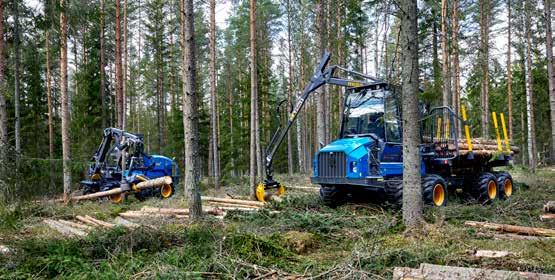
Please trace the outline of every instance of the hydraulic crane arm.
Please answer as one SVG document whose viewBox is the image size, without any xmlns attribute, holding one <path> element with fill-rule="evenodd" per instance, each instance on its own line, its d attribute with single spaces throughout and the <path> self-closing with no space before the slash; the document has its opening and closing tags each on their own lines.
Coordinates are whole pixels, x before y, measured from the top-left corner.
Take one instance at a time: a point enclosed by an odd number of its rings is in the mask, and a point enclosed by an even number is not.
<svg viewBox="0 0 555 280">
<path fill-rule="evenodd" d="M 273 178 L 273 158 L 278 149 L 304 105 L 310 94 L 317 90 L 325 84 L 335 85 L 350 88 L 363 87 L 375 84 L 380 84 L 384 82 L 370 76 L 343 68 L 338 66 L 327 67 L 331 57 L 329 52 L 325 52 L 320 61 L 315 73 L 311 78 L 310 82 L 306 86 L 302 94 L 298 99 L 288 117 L 287 124 L 284 126 L 280 126 L 271 139 L 265 151 L 265 160 L 266 178 L 264 182 L 264 188 L 279 188 L 280 185 Z M 335 70 L 341 70 L 350 74 L 362 77 L 367 80 L 354 80 L 334 77 Z"/>
<path fill-rule="evenodd" d="M 112 143 L 114 143 L 114 147 L 120 152 L 126 149 L 129 145 L 129 143 L 133 143 L 142 145 L 142 138 L 138 135 L 126 132 L 116 128 L 105 128 L 102 141 L 99 147 L 93 156 L 92 161 L 93 159 L 94 163 L 91 167 L 90 173 L 93 174 L 97 173 L 106 160 L 107 155 L 111 152 L 112 147 Z M 121 142 L 125 137 L 125 141 Z"/>
</svg>

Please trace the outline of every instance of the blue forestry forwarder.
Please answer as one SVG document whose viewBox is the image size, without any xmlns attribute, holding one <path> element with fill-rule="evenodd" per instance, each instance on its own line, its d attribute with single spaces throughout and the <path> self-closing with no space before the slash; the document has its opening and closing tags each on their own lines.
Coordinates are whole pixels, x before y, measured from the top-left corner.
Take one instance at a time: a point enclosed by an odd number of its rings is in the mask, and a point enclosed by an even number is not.
<svg viewBox="0 0 555 280">
<path fill-rule="evenodd" d="M 163 198 L 168 198 L 172 196 L 175 191 L 174 187 L 178 182 L 179 177 L 178 172 L 178 167 L 175 161 L 164 156 L 158 155 L 149 155 L 144 152 L 144 143 L 142 135 L 127 132 L 114 128 L 106 128 L 103 133 L 103 138 L 101 144 L 92 157 L 92 162 L 87 173 L 88 179 L 80 182 L 83 189 L 83 194 L 88 194 L 105 191 L 120 187 L 125 190 L 134 193 L 135 197 L 140 200 L 153 196 L 159 196 Z M 159 188 L 150 188 L 138 190 L 134 190 L 134 185 L 143 181 L 159 178 L 165 176 L 171 176 L 173 180 L 172 184 L 163 186 Z M 109 196 L 110 200 L 115 203 L 121 203 L 125 198 L 125 191 L 124 193 L 116 194 Z"/>
<path fill-rule="evenodd" d="M 402 180 L 403 172 L 401 115 L 400 104 L 401 93 L 397 87 L 364 74 L 348 70 L 338 66 L 327 67 L 331 55 L 325 52 L 315 73 L 290 113 L 287 125 L 279 128 L 272 138 L 266 151 L 265 163 L 266 169 L 266 180 L 257 187 L 256 197 L 261 201 L 266 201 L 271 194 L 270 189 L 277 189 L 277 194 L 281 195 L 285 190 L 284 186 L 273 179 L 272 159 L 274 155 L 310 94 L 325 84 L 336 85 L 346 87 L 343 116 L 339 138 L 319 150 L 314 159 L 312 182 L 321 186 L 320 195 L 324 203 L 333 206 L 365 193 L 369 190 L 383 194 L 388 202 L 399 208 L 402 202 Z M 421 136 L 420 150 L 423 199 L 425 203 L 437 206 L 444 206 L 447 202 L 449 192 L 459 189 L 469 192 L 482 202 L 511 196 L 513 192 L 511 175 L 506 172 L 493 172 L 493 167 L 508 165 L 513 153 L 506 138 L 507 149 L 502 151 L 498 131 L 497 144 L 498 151 L 481 151 L 473 152 L 472 145 L 480 146 L 479 142 L 471 140 L 465 111 L 462 107 L 463 118 L 461 118 L 448 107 L 437 107 L 427 111 L 425 106 L 421 106 L 421 119 L 407 122 L 420 126 Z M 455 126 L 459 123 L 464 125 L 466 140 L 459 141 Z M 359 77 L 363 80 L 345 79 L 333 76 L 338 69 L 353 77 Z M 496 118 L 494 114 L 495 128 L 498 130 Z M 501 119 L 505 130 L 503 115 Z"/>
</svg>

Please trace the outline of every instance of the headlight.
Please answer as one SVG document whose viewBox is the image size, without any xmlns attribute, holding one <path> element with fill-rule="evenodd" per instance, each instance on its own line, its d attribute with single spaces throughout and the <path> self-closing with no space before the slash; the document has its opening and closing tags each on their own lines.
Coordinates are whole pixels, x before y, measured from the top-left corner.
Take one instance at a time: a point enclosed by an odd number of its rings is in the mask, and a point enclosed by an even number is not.
<svg viewBox="0 0 555 280">
<path fill-rule="evenodd" d="M 352 162 L 351 165 L 351 170 L 353 173 L 357 173 L 358 171 L 357 162 L 355 161 L 356 162 Z"/>
</svg>

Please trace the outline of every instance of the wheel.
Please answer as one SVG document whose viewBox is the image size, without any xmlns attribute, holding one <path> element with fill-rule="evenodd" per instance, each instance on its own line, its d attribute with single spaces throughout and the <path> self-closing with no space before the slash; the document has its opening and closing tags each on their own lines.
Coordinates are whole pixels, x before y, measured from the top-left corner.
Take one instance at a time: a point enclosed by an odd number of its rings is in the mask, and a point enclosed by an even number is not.
<svg viewBox="0 0 555 280">
<path fill-rule="evenodd" d="M 161 187 L 160 188 L 160 194 L 163 199 L 166 199 L 171 197 L 174 193 L 174 189 L 173 184 L 166 184 Z"/>
<path fill-rule="evenodd" d="M 394 208 L 399 209 L 402 207 L 402 192 L 403 190 L 402 179 L 400 178 L 397 179 L 387 180 L 384 185 L 384 189 L 386 200 L 387 202 L 391 204 Z"/>
<path fill-rule="evenodd" d="M 116 194 L 113 194 L 109 196 L 109 200 L 113 203 L 118 204 L 122 203 L 125 199 L 126 198 L 124 193 L 120 193 Z"/>
<path fill-rule="evenodd" d="M 345 202 L 346 196 L 346 191 L 336 186 L 322 185 L 320 189 L 320 197 L 324 204 L 331 207 L 335 207 Z"/>
<path fill-rule="evenodd" d="M 422 178 L 423 198 L 425 204 L 441 207 L 446 205 L 448 201 L 448 196 L 447 185 L 445 181 L 441 176 L 437 175 L 429 174 L 431 175 L 426 175 Z"/>
<path fill-rule="evenodd" d="M 473 192 L 475 197 L 481 202 L 486 202 L 491 201 L 497 198 L 498 194 L 497 179 L 492 173 L 486 172 L 482 172 L 473 185 Z"/>
<path fill-rule="evenodd" d="M 510 197 L 514 193 L 513 182 L 512 176 L 507 172 L 499 172 L 495 174 L 497 179 L 496 178 L 498 189 L 499 197 L 505 199 Z"/>
</svg>

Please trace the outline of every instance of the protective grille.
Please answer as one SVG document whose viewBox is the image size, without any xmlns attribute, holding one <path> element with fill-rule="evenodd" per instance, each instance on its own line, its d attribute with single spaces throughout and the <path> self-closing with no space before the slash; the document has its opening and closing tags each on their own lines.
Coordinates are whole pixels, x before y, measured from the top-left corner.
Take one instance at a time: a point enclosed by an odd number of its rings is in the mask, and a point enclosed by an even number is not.
<svg viewBox="0 0 555 280">
<path fill-rule="evenodd" d="M 346 158 L 344 152 L 320 152 L 318 156 L 318 177 L 337 178 L 339 177 L 343 179 L 346 175 Z"/>
</svg>

